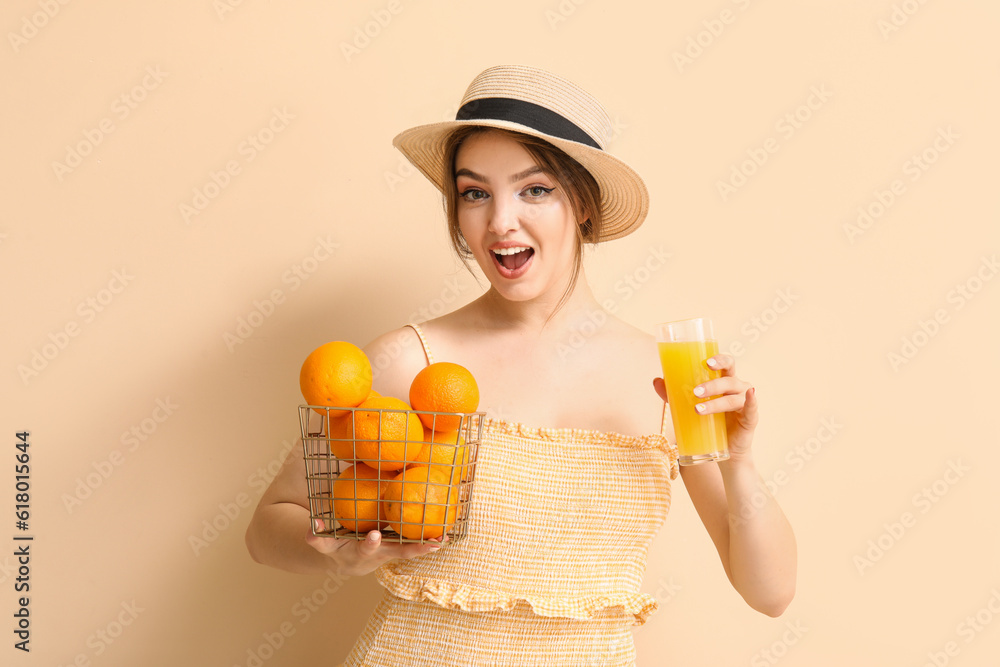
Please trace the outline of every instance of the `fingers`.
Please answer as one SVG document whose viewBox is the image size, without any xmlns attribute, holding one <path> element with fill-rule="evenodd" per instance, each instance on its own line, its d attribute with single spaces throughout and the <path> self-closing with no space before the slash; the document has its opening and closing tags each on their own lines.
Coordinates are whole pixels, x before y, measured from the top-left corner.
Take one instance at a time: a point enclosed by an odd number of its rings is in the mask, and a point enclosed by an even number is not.
<svg viewBox="0 0 1000 667">
<path fill-rule="evenodd" d="M 696 397 L 721 396 L 743 393 L 752 386 L 748 383 L 733 376 L 725 376 L 720 378 L 707 381 L 693 388 L 693 392 Z"/>
<path fill-rule="evenodd" d="M 368 533 L 365 540 L 359 541 L 357 551 L 362 558 L 382 561 L 394 558 L 408 558 L 428 552 L 430 544 L 383 544 L 381 533 L 377 530 L 373 530 Z"/>
<path fill-rule="evenodd" d="M 744 412 L 739 417 L 740 421 L 748 427 L 752 427 L 757 424 L 758 413 L 755 388 L 747 385 L 748 389 L 744 392 L 724 396 L 697 404 L 695 408 L 699 413 L 704 415 L 723 412 Z"/>
<path fill-rule="evenodd" d="M 325 554 L 329 554 L 344 547 L 348 541 L 324 535 L 317 535 L 312 530 L 307 533 L 305 542 L 319 552 Z M 320 520 L 314 520 L 313 524 L 315 532 L 322 532 L 324 529 L 324 522 Z"/>
<path fill-rule="evenodd" d="M 392 557 L 398 557 L 407 558 L 437 550 L 445 543 L 449 541 L 448 534 L 442 537 L 428 538 L 422 543 L 402 543 L 404 542 L 383 544 L 382 549 L 386 552 L 392 554 Z"/>
<path fill-rule="evenodd" d="M 701 414 L 744 411 L 741 420 L 748 425 L 756 424 L 757 416 L 755 394 L 751 385 L 735 376 L 735 358 L 728 354 L 719 353 L 705 360 L 707 366 L 721 373 L 721 377 L 703 383 L 694 387 L 693 391 L 696 397 L 717 396 L 718 398 L 701 402 L 694 407 Z M 747 405 L 752 402 L 752 416 L 747 409 Z"/>
<path fill-rule="evenodd" d="M 705 360 L 706 365 L 713 370 L 721 371 L 723 376 L 735 376 L 735 359 L 731 355 L 724 353 L 719 353 Z"/>
<path fill-rule="evenodd" d="M 381 533 L 376 530 L 369 531 L 364 540 L 357 542 L 357 550 L 362 557 L 371 557 L 376 555 L 380 548 L 381 544 Z"/>
<path fill-rule="evenodd" d="M 447 535 L 443 538 L 435 538 L 422 544 L 414 543 L 383 543 L 381 531 L 371 530 L 363 540 L 348 538 L 338 538 L 309 534 L 306 538 L 306 542 L 322 553 L 328 554 L 339 549 L 353 547 L 357 556 L 361 559 L 380 562 L 394 558 L 410 558 L 438 550 L 449 539 Z M 321 530 L 322 522 L 315 522 L 320 525 L 316 530 Z"/>
<path fill-rule="evenodd" d="M 398 550 L 398 554 L 392 557 L 403 558 L 411 558 L 433 552 L 438 550 L 442 547 L 440 543 L 427 543 L 423 544 L 408 544 L 395 546 Z"/>
<path fill-rule="evenodd" d="M 701 414 L 711 414 L 721 412 L 729 412 L 743 410 L 745 399 L 744 394 L 735 394 L 722 397 L 696 404 L 695 409 Z"/>
<path fill-rule="evenodd" d="M 758 405 L 755 387 L 751 387 L 746 393 L 746 400 L 744 408 L 744 415 L 743 420 L 748 426 L 752 427 L 756 425 L 758 421 Z"/>
</svg>

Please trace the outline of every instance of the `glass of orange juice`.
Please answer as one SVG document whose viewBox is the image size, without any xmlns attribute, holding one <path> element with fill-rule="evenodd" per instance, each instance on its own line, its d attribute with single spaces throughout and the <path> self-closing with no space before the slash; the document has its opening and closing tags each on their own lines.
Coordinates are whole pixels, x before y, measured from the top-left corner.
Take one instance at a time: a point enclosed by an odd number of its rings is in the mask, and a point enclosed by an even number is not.
<svg viewBox="0 0 1000 667">
<path fill-rule="evenodd" d="M 714 334 L 711 319 L 697 318 L 660 324 L 657 328 L 657 340 L 670 409 L 681 465 L 692 465 L 705 462 L 725 460 L 729 458 L 725 413 L 702 415 L 695 410 L 695 404 L 715 398 L 711 396 L 696 397 L 693 392 L 694 387 L 707 381 L 722 376 L 720 371 L 710 369 L 705 363 L 708 358 L 718 353 L 719 346 Z"/>
</svg>

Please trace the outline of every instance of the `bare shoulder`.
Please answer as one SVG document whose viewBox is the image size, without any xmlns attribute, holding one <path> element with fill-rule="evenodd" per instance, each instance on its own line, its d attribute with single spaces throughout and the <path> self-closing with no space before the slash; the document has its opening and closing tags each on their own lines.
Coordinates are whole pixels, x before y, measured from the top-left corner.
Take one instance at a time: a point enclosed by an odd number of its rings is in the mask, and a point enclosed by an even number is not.
<svg viewBox="0 0 1000 667">
<path fill-rule="evenodd" d="M 595 412 L 605 406 L 613 406 L 613 410 L 624 423 L 614 428 L 624 433 L 654 433 L 659 431 L 663 413 L 663 402 L 653 387 L 653 379 L 661 375 L 655 336 L 611 314 L 594 339 L 600 344 L 586 347 L 587 354 L 580 357 L 588 371 L 588 376 L 598 381 L 585 383 L 587 395 L 600 404 L 590 406 Z"/>
<path fill-rule="evenodd" d="M 649 359 L 658 360 L 658 356 L 655 336 L 613 315 L 609 315 L 607 330 L 622 348 L 624 354 L 631 356 L 638 361 Z"/>
<path fill-rule="evenodd" d="M 414 329 L 408 325 L 382 334 L 362 348 L 373 366 L 373 388 L 383 395 L 408 400 L 409 387 L 416 374 L 426 366 L 426 359 L 420 339 Z"/>
</svg>

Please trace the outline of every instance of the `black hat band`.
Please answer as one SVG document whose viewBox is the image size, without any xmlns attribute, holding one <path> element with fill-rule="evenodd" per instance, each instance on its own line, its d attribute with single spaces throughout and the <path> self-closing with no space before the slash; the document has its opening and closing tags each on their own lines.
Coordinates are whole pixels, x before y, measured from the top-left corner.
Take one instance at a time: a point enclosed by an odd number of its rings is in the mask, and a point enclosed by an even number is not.
<svg viewBox="0 0 1000 667">
<path fill-rule="evenodd" d="M 456 120 L 497 120 L 513 122 L 530 127 L 544 134 L 579 143 L 601 150 L 601 146 L 587 133 L 574 123 L 554 111 L 536 104 L 522 100 L 510 98 L 480 98 L 464 104 L 456 113 Z"/>
</svg>

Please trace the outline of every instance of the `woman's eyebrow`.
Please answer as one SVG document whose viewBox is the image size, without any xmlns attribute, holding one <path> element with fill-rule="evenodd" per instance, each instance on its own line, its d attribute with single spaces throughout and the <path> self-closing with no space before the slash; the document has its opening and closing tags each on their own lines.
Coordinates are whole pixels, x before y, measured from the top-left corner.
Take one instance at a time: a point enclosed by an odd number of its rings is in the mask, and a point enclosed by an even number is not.
<svg viewBox="0 0 1000 667">
<path fill-rule="evenodd" d="M 543 168 L 537 165 L 535 165 L 527 169 L 510 177 L 510 183 L 516 182 L 537 173 L 550 173 L 549 170 Z M 465 168 L 460 168 L 455 173 L 456 180 L 460 176 L 467 176 L 473 179 L 488 183 L 489 179 L 484 176 Z"/>
<path fill-rule="evenodd" d="M 486 182 L 489 181 L 485 177 L 470 170 L 465 168 L 460 169 L 456 170 L 455 175 L 456 180 L 460 176 L 467 176 L 475 180 Z"/>
</svg>

